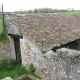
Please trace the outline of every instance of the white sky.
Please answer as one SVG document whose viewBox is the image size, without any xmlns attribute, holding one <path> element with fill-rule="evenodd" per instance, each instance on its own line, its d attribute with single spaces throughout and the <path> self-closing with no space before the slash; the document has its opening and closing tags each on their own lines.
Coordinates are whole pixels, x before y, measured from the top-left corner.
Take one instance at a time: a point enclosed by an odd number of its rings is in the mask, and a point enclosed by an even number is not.
<svg viewBox="0 0 80 80">
<path fill-rule="evenodd" d="M 80 10 L 80 0 L 0 0 L 0 4 L 3 3 L 4 9 L 4 11 L 15 11 L 19 10 L 17 11 L 22 10 L 26 10 L 38 8 L 45 8 L 46 7 L 56 9 L 66 9 L 70 8 L 71 9 L 72 8 L 76 10 Z"/>
</svg>

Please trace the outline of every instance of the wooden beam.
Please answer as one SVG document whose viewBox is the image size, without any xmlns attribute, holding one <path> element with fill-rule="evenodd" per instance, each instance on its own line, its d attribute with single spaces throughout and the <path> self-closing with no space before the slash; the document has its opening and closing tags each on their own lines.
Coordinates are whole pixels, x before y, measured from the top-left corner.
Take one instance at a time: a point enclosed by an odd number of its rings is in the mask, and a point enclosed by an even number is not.
<svg viewBox="0 0 80 80">
<path fill-rule="evenodd" d="M 2 20 L 3 24 L 2 28 L 3 26 L 3 30 L 5 33 L 5 29 L 4 20 L 4 13 L 3 8 L 3 4 L 1 4 L 2 8 Z"/>
<path fill-rule="evenodd" d="M 19 38 L 23 39 L 23 36 L 19 35 L 12 34 L 8 33 L 9 36 Z"/>
</svg>

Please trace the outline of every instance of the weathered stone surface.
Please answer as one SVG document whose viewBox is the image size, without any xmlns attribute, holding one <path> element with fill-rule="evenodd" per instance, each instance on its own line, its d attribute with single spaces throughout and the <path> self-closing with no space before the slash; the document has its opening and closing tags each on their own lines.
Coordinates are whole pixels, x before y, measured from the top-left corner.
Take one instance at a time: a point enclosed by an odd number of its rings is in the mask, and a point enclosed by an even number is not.
<svg viewBox="0 0 80 80">
<path fill-rule="evenodd" d="M 33 63 L 37 70 L 36 73 L 42 77 L 42 80 L 80 80 L 80 76 L 79 78 L 80 74 L 80 52 L 75 50 L 65 49 L 67 48 L 63 48 L 61 49 L 62 55 L 61 57 L 60 54 L 60 49 L 56 51 L 58 51 L 58 53 L 55 53 L 51 51 L 48 51 L 46 54 L 45 52 L 43 56 L 39 56 L 33 53 L 31 54 L 30 52 L 30 59 L 29 57 L 30 61 L 33 61 L 30 63 Z M 35 56 L 32 56 L 33 55 Z"/>
<path fill-rule="evenodd" d="M 57 49 L 56 52 L 59 56 L 61 58 L 65 58 L 67 53 L 68 53 L 68 52 L 67 48 L 60 48 L 62 49 Z"/>
<path fill-rule="evenodd" d="M 16 79 L 17 80 L 22 80 L 28 76 L 25 74 L 21 76 Z"/>
<path fill-rule="evenodd" d="M 2 80 L 14 80 L 10 77 L 5 77 L 7 78 L 1 79 Z"/>
<path fill-rule="evenodd" d="M 38 45 L 41 50 L 42 48 L 42 42 L 43 44 L 43 49 L 44 51 L 52 49 L 53 47 L 60 46 L 60 38 L 61 36 L 61 44 L 65 44 L 69 42 L 71 42 L 75 40 L 80 38 L 80 17 L 76 15 L 72 14 L 21 14 L 19 15 L 13 14 L 10 15 L 6 15 L 7 19 L 8 18 L 7 22 L 6 19 L 5 18 L 5 23 L 7 23 L 8 23 L 8 27 L 9 26 L 13 27 L 11 28 L 7 28 L 10 29 L 9 32 L 11 31 L 11 33 L 16 34 L 14 33 L 19 33 L 18 29 L 17 31 L 16 28 L 16 27 L 20 29 L 23 33 L 27 35 L 29 39 L 33 41 L 34 43 Z M 61 35 L 60 36 L 60 31 L 61 31 Z M 8 22 L 8 19 L 10 22 L 9 23 Z M 14 23 L 14 27 L 13 25 L 12 23 Z"/>
<path fill-rule="evenodd" d="M 80 53 L 79 51 L 63 48 L 62 47 L 61 52 L 60 54 L 60 49 L 57 50 L 57 53 L 52 52 L 52 50 L 48 51 L 47 52 L 42 54 L 43 55 L 39 55 L 40 53 L 34 48 L 36 47 L 31 45 L 33 44 L 26 42 L 23 43 L 24 47 L 23 46 L 24 51 L 22 52 L 25 52 L 21 55 L 23 56 L 22 61 L 24 61 L 23 65 L 28 68 L 29 64 L 32 63 L 33 63 L 37 71 L 36 70 L 36 74 L 37 74 L 42 77 L 42 80 L 80 80 Z M 6 52 L 5 49 L 7 48 L 8 50 L 9 46 L 7 42 L 5 47 L 4 45 L 3 45 L 0 50 L 3 50 L 3 52 Z M 5 55 L 7 53 L 3 54 Z"/>
<path fill-rule="evenodd" d="M 80 35 L 77 34 L 80 34 L 80 17 L 79 17 L 75 15 L 52 14 L 31 14 L 27 15 L 10 15 L 9 19 L 15 24 L 15 27 L 17 27 L 22 31 L 23 35 L 26 35 L 25 39 L 23 36 L 23 41 L 24 41 L 21 46 L 23 47 L 22 54 L 22 61 L 24 66 L 28 68 L 28 65 L 29 67 L 30 63 L 33 63 L 37 71 L 35 72 L 42 77 L 42 80 L 80 80 L 80 52 L 75 50 L 66 49 L 66 48 L 59 49 L 56 51 L 57 53 L 52 52 L 50 49 L 51 49 L 56 46 L 59 46 L 60 44 L 60 40 L 59 38 L 61 37 L 62 44 L 66 44 L 67 43 L 75 40 L 80 38 Z M 41 51 L 43 49 L 46 53 L 39 52 L 39 50 Z M 48 50 L 50 50 L 51 51 L 46 52 Z M 60 33 L 60 29 L 61 31 L 61 36 Z M 17 30 L 14 30 L 17 32 L 18 28 Z M 11 26 L 13 25 L 8 25 Z M 13 29 L 12 31 L 14 32 Z M 75 31 L 75 35 L 74 33 Z M 19 34 L 19 31 L 18 32 Z"/>
<path fill-rule="evenodd" d="M 10 43 L 9 42 L 7 43 L 0 43 L 0 60 L 7 58 L 10 58 L 11 54 Z"/>
</svg>

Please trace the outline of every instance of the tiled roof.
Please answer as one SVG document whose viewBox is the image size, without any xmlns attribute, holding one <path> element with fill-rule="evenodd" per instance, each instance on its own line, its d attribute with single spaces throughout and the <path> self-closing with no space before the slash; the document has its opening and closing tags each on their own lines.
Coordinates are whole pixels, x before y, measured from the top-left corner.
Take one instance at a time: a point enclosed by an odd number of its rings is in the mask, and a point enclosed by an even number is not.
<svg viewBox="0 0 80 80">
<path fill-rule="evenodd" d="M 65 44 L 69 42 L 73 41 L 80 38 L 80 17 L 74 14 L 28 14 L 24 15 L 25 14 L 21 15 L 9 15 L 8 19 L 9 18 L 17 27 L 19 27 L 20 30 L 28 36 L 28 38 L 38 45 L 41 50 L 43 44 L 43 49 L 44 51 L 47 50 L 54 48 L 55 46 L 59 46 L 60 44 L 60 38 L 61 40 L 61 44 Z"/>
</svg>

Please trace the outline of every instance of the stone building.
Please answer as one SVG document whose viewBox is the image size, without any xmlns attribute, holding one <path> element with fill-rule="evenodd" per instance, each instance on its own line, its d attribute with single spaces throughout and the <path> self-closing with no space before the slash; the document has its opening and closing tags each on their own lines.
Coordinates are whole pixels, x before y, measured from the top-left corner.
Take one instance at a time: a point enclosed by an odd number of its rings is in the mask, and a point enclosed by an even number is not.
<svg viewBox="0 0 80 80">
<path fill-rule="evenodd" d="M 80 72 L 80 62 L 77 60 L 80 60 L 80 51 L 79 53 L 80 47 L 80 17 L 76 15 L 72 14 L 8 14 L 10 15 L 5 15 L 4 20 L 5 18 L 5 23 L 6 31 L 8 34 L 10 40 L 10 44 L 12 52 L 11 56 L 10 57 L 11 59 L 15 59 L 19 61 L 20 61 L 27 69 L 31 62 L 32 63 L 33 63 L 37 70 L 36 73 L 42 77 L 42 80 L 76 80 L 80 80 L 80 76 L 79 78 Z M 57 50 L 60 48 L 61 48 L 62 46 L 62 50 Z M 62 51 L 63 54 L 60 53 L 60 51 Z M 78 64 L 76 64 L 76 62 L 77 61 Z M 73 49 L 75 50 L 71 50 L 72 49 Z M 74 64 L 69 64 L 72 63 Z M 70 52 L 72 51 L 72 53 Z M 74 60 L 76 59 L 76 61 Z M 77 72 L 76 70 L 77 68 Z M 63 48 L 64 47 L 66 48 Z M 69 49 L 66 49 L 67 48 Z"/>
</svg>

